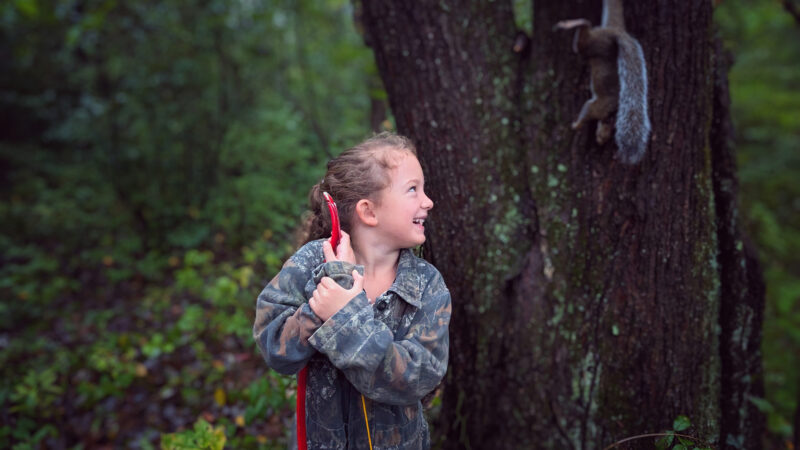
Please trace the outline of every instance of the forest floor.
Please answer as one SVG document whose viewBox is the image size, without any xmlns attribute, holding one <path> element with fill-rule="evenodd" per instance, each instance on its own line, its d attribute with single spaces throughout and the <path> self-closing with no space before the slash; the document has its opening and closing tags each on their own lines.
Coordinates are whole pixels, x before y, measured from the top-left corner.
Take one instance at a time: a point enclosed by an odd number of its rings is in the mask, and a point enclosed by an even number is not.
<svg viewBox="0 0 800 450">
<path fill-rule="evenodd" d="M 254 282 L 254 267 L 264 269 L 263 265 L 215 263 L 212 252 L 188 251 L 182 261 L 172 259 L 174 279 L 153 284 L 134 274 L 131 280 L 109 284 L 100 273 L 84 273 L 78 289 L 65 288 L 50 296 L 18 292 L 16 298 L 3 307 L 5 318 L 0 336 L 0 366 L 4 377 L 0 390 L 0 448 L 157 448 L 162 434 L 191 430 L 200 419 L 223 431 L 230 448 L 284 448 L 293 416 L 294 378 L 281 376 L 267 369 L 251 337 L 255 299 L 266 278 Z"/>
</svg>

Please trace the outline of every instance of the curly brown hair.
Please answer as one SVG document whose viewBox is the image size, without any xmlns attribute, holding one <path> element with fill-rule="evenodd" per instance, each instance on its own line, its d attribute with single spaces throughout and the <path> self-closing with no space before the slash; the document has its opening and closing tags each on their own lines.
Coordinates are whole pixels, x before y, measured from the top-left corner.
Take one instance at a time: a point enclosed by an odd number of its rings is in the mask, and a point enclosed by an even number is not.
<svg viewBox="0 0 800 450">
<path fill-rule="evenodd" d="M 356 205 L 360 199 L 369 199 L 375 202 L 379 201 L 377 194 L 389 184 L 388 170 L 397 165 L 397 152 L 407 152 L 417 157 L 416 149 L 412 141 L 406 137 L 389 132 L 384 132 L 373 136 L 347 150 L 328 162 L 327 171 L 323 180 L 312 187 L 309 193 L 309 203 L 310 209 L 301 231 L 301 244 L 331 235 L 331 219 L 322 193 L 327 192 L 333 197 L 339 211 L 341 228 L 346 232 L 350 233 Z"/>
</svg>

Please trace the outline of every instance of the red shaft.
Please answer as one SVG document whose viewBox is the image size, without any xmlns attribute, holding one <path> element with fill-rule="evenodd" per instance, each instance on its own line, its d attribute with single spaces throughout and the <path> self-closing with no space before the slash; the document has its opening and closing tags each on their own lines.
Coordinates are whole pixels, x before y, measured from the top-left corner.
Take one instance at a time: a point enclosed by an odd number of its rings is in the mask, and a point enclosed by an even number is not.
<svg viewBox="0 0 800 450">
<path fill-rule="evenodd" d="M 307 380 L 307 367 L 304 367 L 298 374 L 298 384 L 296 402 L 297 428 L 298 450 L 307 450 L 307 442 L 305 404 Z M 335 254 L 341 237 L 340 226 L 337 207 L 331 196 L 327 192 L 323 192 L 330 214 L 332 228 L 330 241 Z"/>
<path fill-rule="evenodd" d="M 298 450 L 307 450 L 306 428 L 305 415 L 305 402 L 307 379 L 307 367 L 305 367 L 298 373 L 298 385 L 296 403 L 297 425 Z"/>
</svg>

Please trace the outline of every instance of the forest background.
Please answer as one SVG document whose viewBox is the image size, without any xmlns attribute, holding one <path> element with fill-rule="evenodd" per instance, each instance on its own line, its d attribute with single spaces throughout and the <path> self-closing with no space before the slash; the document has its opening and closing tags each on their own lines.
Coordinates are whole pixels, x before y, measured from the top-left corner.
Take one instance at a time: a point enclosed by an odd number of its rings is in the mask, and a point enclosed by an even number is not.
<svg viewBox="0 0 800 450">
<path fill-rule="evenodd" d="M 395 129 L 376 67 L 353 19 L 353 6 L 346 0 L 155 2 L 17 0 L 0 5 L 0 420 L 0 448 L 151 448 L 172 443 L 224 443 L 231 448 L 284 448 L 293 408 L 294 381 L 266 370 L 251 337 L 255 297 L 295 247 L 294 233 L 304 209 L 308 188 L 322 176 L 325 161 L 375 130 Z M 800 183 L 800 117 L 800 18 L 778 1 L 725 0 L 714 11 L 719 32 L 735 60 L 730 73 L 743 222 L 760 255 L 767 287 L 763 345 L 766 397 L 750 399 L 768 416 L 768 441 L 783 448 L 795 433 L 800 375 Z M 529 2 L 518 1 L 514 6 L 524 11 Z"/>
</svg>

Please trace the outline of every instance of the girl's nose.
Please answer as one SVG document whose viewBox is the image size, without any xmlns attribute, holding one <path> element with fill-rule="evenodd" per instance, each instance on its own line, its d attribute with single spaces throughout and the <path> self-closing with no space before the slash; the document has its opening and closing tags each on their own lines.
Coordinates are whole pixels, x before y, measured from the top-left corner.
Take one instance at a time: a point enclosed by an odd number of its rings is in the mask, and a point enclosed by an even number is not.
<svg viewBox="0 0 800 450">
<path fill-rule="evenodd" d="M 423 209 L 432 209 L 434 205 L 433 201 L 426 195 L 424 195 L 422 206 Z"/>
</svg>

